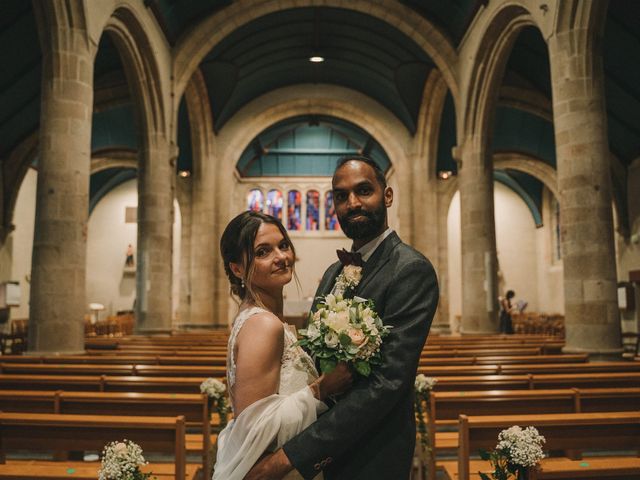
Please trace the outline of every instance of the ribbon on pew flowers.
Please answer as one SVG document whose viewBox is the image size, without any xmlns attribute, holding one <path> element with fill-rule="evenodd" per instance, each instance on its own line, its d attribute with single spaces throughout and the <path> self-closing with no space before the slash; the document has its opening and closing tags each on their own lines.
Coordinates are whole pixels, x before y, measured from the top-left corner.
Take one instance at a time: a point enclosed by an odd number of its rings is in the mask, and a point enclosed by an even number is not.
<svg viewBox="0 0 640 480">
<path fill-rule="evenodd" d="M 430 404 L 429 398 L 432 390 L 437 382 L 437 378 L 428 377 L 423 374 L 416 375 L 414 387 L 414 401 L 417 429 L 420 439 L 420 443 L 421 451 L 420 460 L 424 468 L 433 454 L 428 435 L 427 425 L 425 421 L 425 415 L 428 415 Z M 423 473 L 428 470 L 423 469 Z"/>
<path fill-rule="evenodd" d="M 148 464 L 143 455 L 142 449 L 139 445 L 132 441 L 125 439 L 122 441 L 115 441 L 108 444 L 103 448 L 101 465 L 98 476 L 98 480 L 146 480 L 151 478 L 152 473 L 143 473 L 140 469 L 140 467 Z"/>
<path fill-rule="evenodd" d="M 538 467 L 539 463 L 545 456 L 541 446 L 545 443 L 545 439 L 532 425 L 523 429 L 517 425 L 501 431 L 498 437 L 498 443 L 493 451 L 489 452 L 481 450 L 480 455 L 483 460 L 489 460 L 494 470 L 492 474 L 478 472 L 482 480 L 527 480 L 530 470 Z"/>
</svg>

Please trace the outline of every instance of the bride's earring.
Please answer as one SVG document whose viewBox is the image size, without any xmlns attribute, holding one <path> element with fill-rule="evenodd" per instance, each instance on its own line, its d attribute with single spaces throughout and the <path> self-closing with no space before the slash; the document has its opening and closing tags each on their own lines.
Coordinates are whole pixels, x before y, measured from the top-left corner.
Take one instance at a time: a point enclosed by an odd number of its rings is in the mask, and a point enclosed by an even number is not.
<svg viewBox="0 0 640 480">
<path fill-rule="evenodd" d="M 245 289 L 245 285 L 244 280 L 241 280 L 241 288 L 244 289 Z"/>
</svg>

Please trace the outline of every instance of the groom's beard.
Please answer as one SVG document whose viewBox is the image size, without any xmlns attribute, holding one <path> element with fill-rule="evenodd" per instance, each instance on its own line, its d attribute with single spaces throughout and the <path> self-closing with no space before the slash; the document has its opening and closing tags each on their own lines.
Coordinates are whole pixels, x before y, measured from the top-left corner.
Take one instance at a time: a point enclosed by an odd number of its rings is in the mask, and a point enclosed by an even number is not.
<svg viewBox="0 0 640 480">
<path fill-rule="evenodd" d="M 382 202 L 379 207 L 372 211 L 367 211 L 363 209 L 354 210 L 349 212 L 343 216 L 338 216 L 339 223 L 346 236 L 352 240 L 365 239 L 372 237 L 382 230 L 385 222 L 386 210 L 386 205 Z M 352 219 L 361 214 L 365 219 L 355 220 Z"/>
</svg>

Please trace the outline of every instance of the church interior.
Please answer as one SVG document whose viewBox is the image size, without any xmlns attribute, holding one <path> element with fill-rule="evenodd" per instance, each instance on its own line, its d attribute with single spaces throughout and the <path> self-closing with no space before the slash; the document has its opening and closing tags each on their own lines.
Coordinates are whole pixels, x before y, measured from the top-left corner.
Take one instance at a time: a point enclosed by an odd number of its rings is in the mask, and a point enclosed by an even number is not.
<svg viewBox="0 0 640 480">
<path fill-rule="evenodd" d="M 437 271 L 440 301 L 416 372 L 433 380 L 423 391 L 416 382 L 416 442 L 412 479 L 480 479 L 490 463 L 478 453 L 495 447 L 499 432 L 514 425 L 535 426 L 546 439 L 547 457 L 526 472 L 528 479 L 640 479 L 640 176 L 640 2 L 618 0 L 3 0 L 0 5 L 1 64 L 0 117 L 0 479 L 96 478 L 104 445 L 125 438 L 139 444 L 151 462 L 141 468 L 161 479 L 211 479 L 217 435 L 227 420 L 223 402 L 200 389 L 206 378 L 225 379 L 228 326 L 237 312 L 218 248 L 226 224 L 243 210 L 266 212 L 281 221 L 295 245 L 297 281 L 284 288 L 286 321 L 303 328 L 324 270 L 335 261 L 335 249 L 352 247 L 337 222 L 331 179 L 339 157 L 364 154 L 378 163 L 395 195 L 388 222 L 402 240 L 426 256 Z M 512 333 L 501 328 L 500 313 L 507 291 L 514 291 L 511 309 Z"/>
</svg>

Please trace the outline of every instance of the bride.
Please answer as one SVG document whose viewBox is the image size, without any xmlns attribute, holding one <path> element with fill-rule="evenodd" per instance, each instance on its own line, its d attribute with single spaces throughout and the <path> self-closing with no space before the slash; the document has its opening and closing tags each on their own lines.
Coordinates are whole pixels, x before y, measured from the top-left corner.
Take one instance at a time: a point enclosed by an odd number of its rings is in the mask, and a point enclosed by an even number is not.
<svg viewBox="0 0 640 480">
<path fill-rule="evenodd" d="M 233 219 L 226 228 L 221 238 L 220 247 L 226 273 L 229 279 L 232 294 L 240 300 L 239 312 L 234 320 L 229 338 L 227 358 L 227 381 L 234 418 L 218 436 L 218 453 L 212 480 L 241 480 L 261 456 L 275 450 L 314 421 L 328 408 L 323 402 L 328 396 L 341 393 L 350 387 L 352 379 L 348 369 L 344 364 L 338 366 L 332 373 L 319 376 L 313 361 L 301 348 L 294 345 L 297 339 L 294 329 L 283 322 L 283 287 L 293 279 L 295 251 L 286 231 L 279 221 L 268 215 L 256 212 L 244 212 Z M 303 478 L 293 473 L 285 478 Z"/>
</svg>

